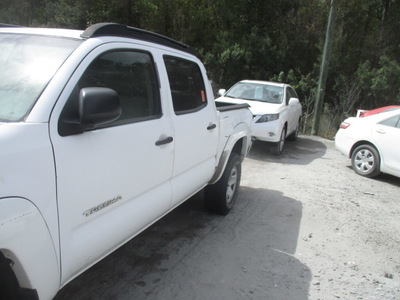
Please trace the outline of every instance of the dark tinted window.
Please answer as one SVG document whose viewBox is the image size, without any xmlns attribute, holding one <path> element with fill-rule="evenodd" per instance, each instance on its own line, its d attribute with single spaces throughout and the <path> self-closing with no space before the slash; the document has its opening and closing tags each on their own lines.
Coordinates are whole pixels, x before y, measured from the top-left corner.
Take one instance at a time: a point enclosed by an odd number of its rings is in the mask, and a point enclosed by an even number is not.
<svg viewBox="0 0 400 300">
<path fill-rule="evenodd" d="M 164 60 L 168 74 L 174 110 L 176 114 L 182 114 L 191 112 L 203 108 L 207 103 L 207 98 L 205 92 L 205 88 L 202 75 L 198 65 L 193 62 L 168 56 L 164 56 Z"/>
<path fill-rule="evenodd" d="M 161 106 L 154 64 L 150 53 L 135 51 L 116 51 L 105 53 L 93 61 L 84 73 L 72 93 L 62 114 L 62 118 L 66 118 L 71 120 L 78 119 L 78 104 L 79 92 L 82 88 L 89 87 L 103 87 L 110 88 L 116 91 L 120 98 L 122 109 L 122 113 L 118 120 L 106 125 L 109 126 L 134 122 L 157 118 L 161 116 Z"/>
</svg>

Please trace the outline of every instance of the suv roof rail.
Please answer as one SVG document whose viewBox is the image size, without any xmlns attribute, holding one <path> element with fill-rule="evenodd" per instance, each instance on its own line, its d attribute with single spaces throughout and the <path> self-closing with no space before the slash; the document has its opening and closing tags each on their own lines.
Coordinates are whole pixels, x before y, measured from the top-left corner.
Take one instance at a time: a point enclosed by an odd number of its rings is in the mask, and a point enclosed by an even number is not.
<svg viewBox="0 0 400 300">
<path fill-rule="evenodd" d="M 115 36 L 133 38 L 156 43 L 189 53 L 193 55 L 198 56 L 195 50 L 189 46 L 185 44 L 165 36 L 152 32 L 137 28 L 115 23 L 99 23 L 91 26 L 86 29 L 81 35 L 82 38 L 88 38 L 102 36 Z"/>
</svg>

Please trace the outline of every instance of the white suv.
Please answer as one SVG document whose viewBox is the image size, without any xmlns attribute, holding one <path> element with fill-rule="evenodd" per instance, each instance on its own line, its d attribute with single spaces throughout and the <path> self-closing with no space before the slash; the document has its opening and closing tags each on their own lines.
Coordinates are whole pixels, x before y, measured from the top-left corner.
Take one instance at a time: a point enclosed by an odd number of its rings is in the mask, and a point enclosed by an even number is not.
<svg viewBox="0 0 400 300">
<path fill-rule="evenodd" d="M 249 103 L 250 109 L 254 116 L 251 128 L 251 133 L 254 138 L 261 141 L 269 142 L 270 150 L 271 154 L 281 155 L 286 138 L 296 140 L 298 134 L 302 109 L 297 93 L 290 85 L 281 83 L 262 81 L 244 80 L 237 83 L 226 92 L 224 89 L 218 91 L 221 97 L 215 100 L 217 101 L 235 103 Z"/>
</svg>

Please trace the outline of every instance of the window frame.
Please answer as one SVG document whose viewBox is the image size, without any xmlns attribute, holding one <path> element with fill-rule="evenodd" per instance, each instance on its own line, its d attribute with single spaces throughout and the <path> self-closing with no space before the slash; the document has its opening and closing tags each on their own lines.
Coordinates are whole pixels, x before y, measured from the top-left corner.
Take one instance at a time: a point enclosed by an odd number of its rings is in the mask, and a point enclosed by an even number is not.
<svg viewBox="0 0 400 300">
<path fill-rule="evenodd" d="M 58 131 L 60 135 L 65 136 L 62 132 L 65 121 L 70 122 L 79 122 L 79 112 L 77 108 L 79 101 L 79 93 L 82 88 L 87 87 L 96 87 L 91 85 L 87 86 L 79 86 L 80 83 L 85 74 L 96 60 L 108 54 L 121 52 L 130 53 L 141 53 L 147 55 L 151 64 L 151 68 L 153 79 L 152 87 L 155 99 L 153 99 L 154 104 L 158 105 L 158 113 L 146 116 L 130 117 L 122 120 L 118 119 L 109 123 L 97 126 L 93 129 L 101 129 L 124 125 L 159 119 L 163 116 L 163 110 L 161 97 L 159 73 L 158 72 L 156 63 L 153 55 L 150 51 L 141 49 L 131 48 L 117 48 L 104 51 L 94 57 L 80 75 L 73 88 L 60 114 L 58 124 Z"/>
<path fill-rule="evenodd" d="M 184 115 L 197 112 L 207 107 L 209 102 L 208 101 L 206 85 L 205 85 L 203 73 L 198 63 L 192 60 L 187 59 L 169 54 L 164 54 L 163 57 L 164 66 L 167 74 L 168 82 L 168 86 L 170 90 L 170 96 L 171 96 L 173 112 L 178 116 L 180 115 Z M 201 96 L 204 100 L 201 104 L 193 108 L 180 110 L 176 110 L 175 107 L 174 99 L 173 90 L 171 86 L 171 80 L 170 76 L 166 62 L 166 59 L 174 59 L 179 61 L 188 63 L 194 65 L 197 69 L 201 79 L 202 88 L 203 88 L 200 92 L 204 93 Z"/>
</svg>

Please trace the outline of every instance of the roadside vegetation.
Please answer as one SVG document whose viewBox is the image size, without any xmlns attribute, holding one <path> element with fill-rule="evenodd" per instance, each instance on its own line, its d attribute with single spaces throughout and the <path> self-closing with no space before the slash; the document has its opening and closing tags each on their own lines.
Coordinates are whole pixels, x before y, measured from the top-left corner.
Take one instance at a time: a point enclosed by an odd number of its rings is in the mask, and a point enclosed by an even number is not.
<svg viewBox="0 0 400 300">
<path fill-rule="evenodd" d="M 59 27 L 81 29 L 98 22 L 117 22 L 163 34 L 188 44 L 195 48 L 205 63 L 215 89 L 228 88 L 237 81 L 244 79 L 274 80 L 288 83 L 295 87 L 300 96 L 304 111 L 302 133 L 310 133 L 322 50 L 325 36 L 330 0 L 195 0 L 4 0 L 0 0 L 0 22 L 28 26 Z M 345 117 L 356 114 L 356 109 L 370 109 L 387 105 L 400 104 L 400 0 L 340 0 L 337 15 L 335 37 L 325 93 L 324 106 L 320 127 L 320 135 L 330 138 L 334 135 L 340 123 Z"/>
</svg>

